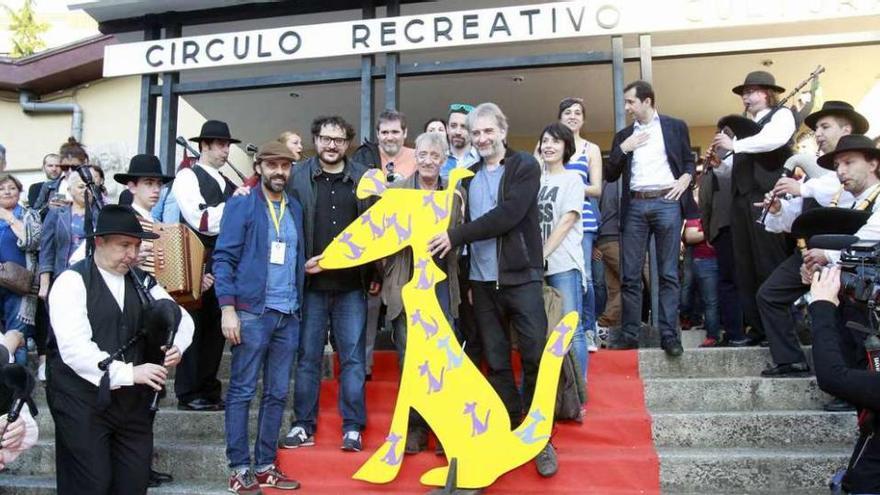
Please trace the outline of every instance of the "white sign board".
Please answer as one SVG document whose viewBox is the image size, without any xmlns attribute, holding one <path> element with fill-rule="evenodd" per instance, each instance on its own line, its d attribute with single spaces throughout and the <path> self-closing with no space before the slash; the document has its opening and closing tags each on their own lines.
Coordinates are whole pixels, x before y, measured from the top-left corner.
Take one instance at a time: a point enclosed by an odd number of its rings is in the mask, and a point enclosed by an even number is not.
<svg viewBox="0 0 880 495">
<path fill-rule="evenodd" d="M 260 63 L 426 49 L 592 36 L 716 28 L 823 20 L 834 18 L 880 15 L 880 0 L 608 0 L 603 2 L 575 1 L 451 12 L 296 26 L 114 45 L 105 48 L 104 77 Z"/>
</svg>

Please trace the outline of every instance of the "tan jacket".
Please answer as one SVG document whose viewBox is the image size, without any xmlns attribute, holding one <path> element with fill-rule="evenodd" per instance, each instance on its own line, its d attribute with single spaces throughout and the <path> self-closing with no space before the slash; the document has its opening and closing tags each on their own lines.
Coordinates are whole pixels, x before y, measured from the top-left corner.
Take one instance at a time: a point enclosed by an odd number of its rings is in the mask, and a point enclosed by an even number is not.
<svg viewBox="0 0 880 495">
<path fill-rule="evenodd" d="M 387 307 L 386 318 L 392 320 L 398 317 L 403 311 L 402 288 L 413 277 L 413 269 L 412 250 L 407 248 L 390 257 L 385 259 L 381 296 L 384 303 Z M 443 260 L 445 266 L 440 267 L 446 271 L 449 289 L 450 311 L 453 318 L 458 318 L 458 308 L 461 301 L 461 297 L 458 277 L 460 248 L 450 251 Z M 466 192 L 459 186 L 455 193 L 449 227 L 457 226 L 463 222 L 465 217 Z M 418 178 L 418 170 L 409 177 L 402 181 L 389 184 L 390 188 L 416 189 Z M 441 187 L 445 189 L 447 180 L 441 177 Z"/>
</svg>

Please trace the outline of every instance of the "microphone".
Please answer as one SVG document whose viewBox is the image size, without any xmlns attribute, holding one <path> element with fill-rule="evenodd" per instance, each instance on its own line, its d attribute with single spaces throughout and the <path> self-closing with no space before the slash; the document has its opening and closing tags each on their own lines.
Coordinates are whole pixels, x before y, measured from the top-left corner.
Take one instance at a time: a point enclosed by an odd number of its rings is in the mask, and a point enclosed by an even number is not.
<svg viewBox="0 0 880 495">
<path fill-rule="evenodd" d="M 819 235 L 815 235 L 810 238 L 808 244 L 809 248 L 814 249 L 841 250 L 852 245 L 860 240 L 857 236 L 852 235 L 832 234 L 823 234 Z"/>
</svg>

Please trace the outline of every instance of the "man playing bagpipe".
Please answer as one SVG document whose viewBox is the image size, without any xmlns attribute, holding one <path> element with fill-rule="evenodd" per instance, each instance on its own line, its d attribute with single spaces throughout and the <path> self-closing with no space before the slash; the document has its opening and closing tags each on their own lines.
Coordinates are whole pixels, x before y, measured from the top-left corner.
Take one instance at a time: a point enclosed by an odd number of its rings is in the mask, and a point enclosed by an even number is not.
<svg viewBox="0 0 880 495">
<path fill-rule="evenodd" d="M 71 267 L 58 277 L 49 295 L 49 310 L 52 327 L 48 355 L 47 400 L 55 423 L 57 488 L 60 494 L 144 494 L 147 489 L 153 440 L 151 403 L 167 378 L 167 367 L 175 366 L 192 340 L 194 326 L 191 317 L 178 306 L 154 279 L 136 267 L 141 240 L 156 238 L 155 234 L 144 232 L 133 210 L 126 206 L 110 205 L 101 209 L 94 234 L 94 253 Z"/>
</svg>

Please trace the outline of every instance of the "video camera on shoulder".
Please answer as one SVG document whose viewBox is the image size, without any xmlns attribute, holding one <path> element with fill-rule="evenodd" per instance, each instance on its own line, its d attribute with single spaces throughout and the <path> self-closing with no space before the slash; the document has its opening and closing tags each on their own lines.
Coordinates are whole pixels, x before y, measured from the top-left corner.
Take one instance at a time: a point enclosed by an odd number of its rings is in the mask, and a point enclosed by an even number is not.
<svg viewBox="0 0 880 495">
<path fill-rule="evenodd" d="M 860 305 L 865 305 L 869 303 L 877 304 L 880 300 L 880 241 L 867 240 L 863 241 L 853 236 L 842 236 L 846 237 L 852 237 L 857 240 L 841 251 L 840 265 L 841 269 L 841 294 L 851 301 Z"/>
</svg>

